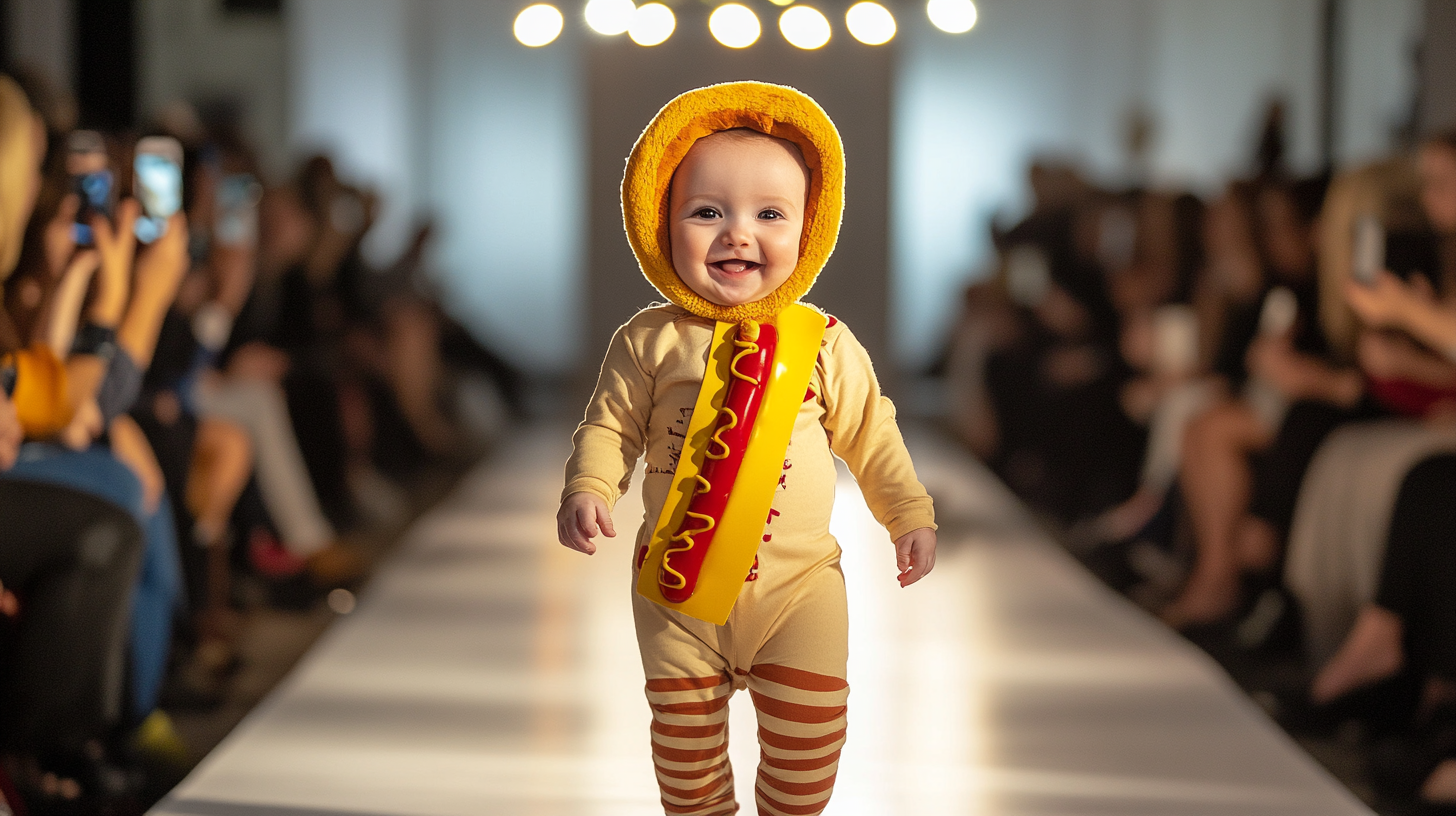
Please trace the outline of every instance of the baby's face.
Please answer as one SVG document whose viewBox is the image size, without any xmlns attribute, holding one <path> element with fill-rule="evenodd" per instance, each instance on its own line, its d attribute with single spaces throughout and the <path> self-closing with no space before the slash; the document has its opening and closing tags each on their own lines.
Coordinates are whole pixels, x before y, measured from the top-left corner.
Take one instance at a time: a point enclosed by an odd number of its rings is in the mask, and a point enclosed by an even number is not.
<svg viewBox="0 0 1456 816">
<path fill-rule="evenodd" d="M 693 145 L 675 173 L 669 197 L 670 234 L 673 266 L 684 283 L 703 298 L 722 306 L 734 306 L 759 300 L 771 293 L 787 280 L 797 265 L 807 189 L 806 170 L 789 146 L 775 139 L 720 132 L 700 139 Z"/>
</svg>

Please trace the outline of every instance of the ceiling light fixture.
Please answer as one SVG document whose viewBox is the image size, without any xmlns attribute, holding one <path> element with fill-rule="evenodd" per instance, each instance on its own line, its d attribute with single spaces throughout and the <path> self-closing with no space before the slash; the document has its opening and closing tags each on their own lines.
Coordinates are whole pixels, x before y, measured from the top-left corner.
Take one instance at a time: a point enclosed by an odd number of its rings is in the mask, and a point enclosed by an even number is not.
<svg viewBox="0 0 1456 816">
<path fill-rule="evenodd" d="M 746 6 L 736 3 L 727 3 L 714 10 L 709 19 L 709 28 L 714 38 L 727 47 L 738 49 L 745 48 L 756 42 L 761 33 L 761 25 L 756 15 Z"/>
<path fill-rule="evenodd" d="M 927 15 L 935 26 L 945 32 L 953 34 L 960 34 L 971 30 L 976 24 L 978 17 L 978 10 L 973 0 L 927 0 Z"/>
<path fill-rule="evenodd" d="M 854 38 L 867 45 L 881 45 L 890 41 L 895 35 L 897 27 L 893 16 L 888 9 L 878 3 L 866 1 L 855 4 L 848 9 L 845 16 L 847 27 Z"/>
<path fill-rule="evenodd" d="M 632 0 L 591 0 L 585 5 L 584 14 L 587 23 L 595 31 L 601 34 L 610 36 L 625 33 L 630 27 L 637 8 Z"/>
<path fill-rule="evenodd" d="M 817 9 L 807 6 L 793 6 L 782 13 L 779 22 L 780 31 L 786 40 L 796 47 L 807 50 L 817 49 L 825 45 L 831 37 L 831 27 L 827 18 Z"/>
<path fill-rule="evenodd" d="M 671 9 L 660 3 L 649 3 L 637 8 L 628 31 L 629 37 L 637 44 L 643 46 L 656 46 L 667 40 L 675 29 L 676 19 Z"/>
<path fill-rule="evenodd" d="M 560 11 L 552 5 L 542 3 L 529 6 L 522 10 L 515 19 L 513 28 L 515 36 L 522 44 L 531 47 L 541 47 L 553 42 L 560 34 L 564 25 L 564 19 Z"/>
</svg>

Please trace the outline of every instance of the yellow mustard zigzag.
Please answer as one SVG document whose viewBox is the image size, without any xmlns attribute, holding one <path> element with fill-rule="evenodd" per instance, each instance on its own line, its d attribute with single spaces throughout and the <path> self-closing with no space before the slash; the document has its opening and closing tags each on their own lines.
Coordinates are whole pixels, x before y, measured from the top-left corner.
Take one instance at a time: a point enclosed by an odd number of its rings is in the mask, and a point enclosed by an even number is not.
<svg viewBox="0 0 1456 816">
<path fill-rule="evenodd" d="M 688 510 L 686 516 L 705 520 L 709 523 L 704 528 L 693 530 L 684 529 L 669 540 L 675 543 L 681 542 L 682 546 L 665 549 L 662 565 L 662 572 L 676 580 L 669 582 L 664 575 L 663 582 L 671 588 L 680 589 L 686 585 L 686 577 L 670 566 L 669 557 L 674 554 L 691 550 L 696 545 L 692 536 L 714 529 L 717 522 L 712 517 Z M 731 361 L 729 369 L 733 377 L 759 386 L 761 380 L 745 375 L 737 370 L 737 364 L 745 356 L 758 353 L 760 348 L 756 341 L 760 333 L 760 327 L 755 321 L 746 320 L 738 326 L 733 342 L 740 350 Z M 730 446 L 721 439 L 721 434 L 736 427 L 739 421 L 737 415 L 725 404 L 720 410 L 720 415 L 727 415 L 729 423 L 720 426 L 712 436 L 710 443 L 716 443 L 721 449 L 721 453 L 716 454 L 710 449 L 703 454 L 708 458 L 720 460 L 728 457 L 732 452 Z M 699 485 L 696 492 L 700 494 L 710 492 L 712 484 L 699 472 L 693 475 Z"/>
</svg>

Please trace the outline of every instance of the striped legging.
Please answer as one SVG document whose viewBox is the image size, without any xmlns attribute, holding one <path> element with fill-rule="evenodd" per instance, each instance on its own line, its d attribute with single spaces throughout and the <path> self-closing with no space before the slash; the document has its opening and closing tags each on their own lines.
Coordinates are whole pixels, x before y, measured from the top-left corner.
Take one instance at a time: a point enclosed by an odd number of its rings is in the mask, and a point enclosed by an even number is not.
<svg viewBox="0 0 1456 816">
<path fill-rule="evenodd" d="M 734 676 L 652 679 L 647 682 L 647 695 L 653 711 L 652 742 L 655 765 L 665 813 L 683 816 L 713 816 L 736 813 L 733 778 L 727 755 L 728 700 L 737 685 L 746 685 L 756 708 L 761 756 L 755 788 L 759 816 L 810 816 L 821 813 L 832 793 L 841 749 L 845 741 L 848 686 L 846 680 L 775 664 L 759 664 Z"/>
</svg>

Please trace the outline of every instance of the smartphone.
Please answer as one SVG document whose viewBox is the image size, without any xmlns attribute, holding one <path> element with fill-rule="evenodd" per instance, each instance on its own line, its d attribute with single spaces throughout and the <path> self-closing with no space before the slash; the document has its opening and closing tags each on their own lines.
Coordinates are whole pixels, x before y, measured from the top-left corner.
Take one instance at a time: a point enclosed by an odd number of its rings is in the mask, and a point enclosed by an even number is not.
<svg viewBox="0 0 1456 816">
<path fill-rule="evenodd" d="M 1153 313 L 1153 369 L 1160 374 L 1177 377 L 1190 375 L 1198 368 L 1199 338 L 1197 314 L 1192 307 L 1180 304 L 1158 306 Z"/>
<path fill-rule="evenodd" d="M 1378 218 L 1373 215 L 1368 214 L 1359 218 L 1354 225 L 1352 253 L 1352 278 L 1362 285 L 1373 285 L 1380 271 L 1385 268 L 1387 236 L 1384 227 Z"/>
<path fill-rule="evenodd" d="M 109 158 L 104 137 L 96 131 L 83 130 L 72 132 L 68 138 L 66 165 L 71 181 L 72 191 L 79 197 L 79 205 L 73 226 L 73 235 L 77 245 L 88 246 L 95 244 L 90 223 L 97 216 L 110 218 L 114 209 L 115 199 L 114 178 L 109 166 Z"/>
<path fill-rule="evenodd" d="M 241 173 L 225 176 L 219 185 L 216 198 L 214 232 L 214 239 L 222 245 L 236 247 L 250 247 L 256 243 L 258 230 L 258 205 L 263 193 L 262 185 L 250 174 Z"/>
<path fill-rule="evenodd" d="M 141 206 L 141 211 L 135 225 L 136 236 L 142 243 L 150 243 L 165 235 L 169 218 L 180 209 L 182 201 L 182 146 L 175 138 L 164 136 L 149 136 L 137 142 L 134 164 L 134 182 L 135 194 Z"/>
<path fill-rule="evenodd" d="M 1028 308 L 1035 308 L 1041 304 L 1050 288 L 1051 282 L 1050 269 L 1046 254 L 1041 248 L 1031 244 L 1020 244 L 1007 251 L 1005 262 L 1007 291 L 1013 303 Z"/>
<path fill-rule="evenodd" d="M 1281 335 L 1288 333 L 1294 326 L 1298 315 L 1298 301 L 1296 296 L 1290 289 L 1281 286 L 1271 289 L 1267 294 L 1262 305 L 1259 323 L 1259 333 L 1266 336 Z"/>
</svg>

